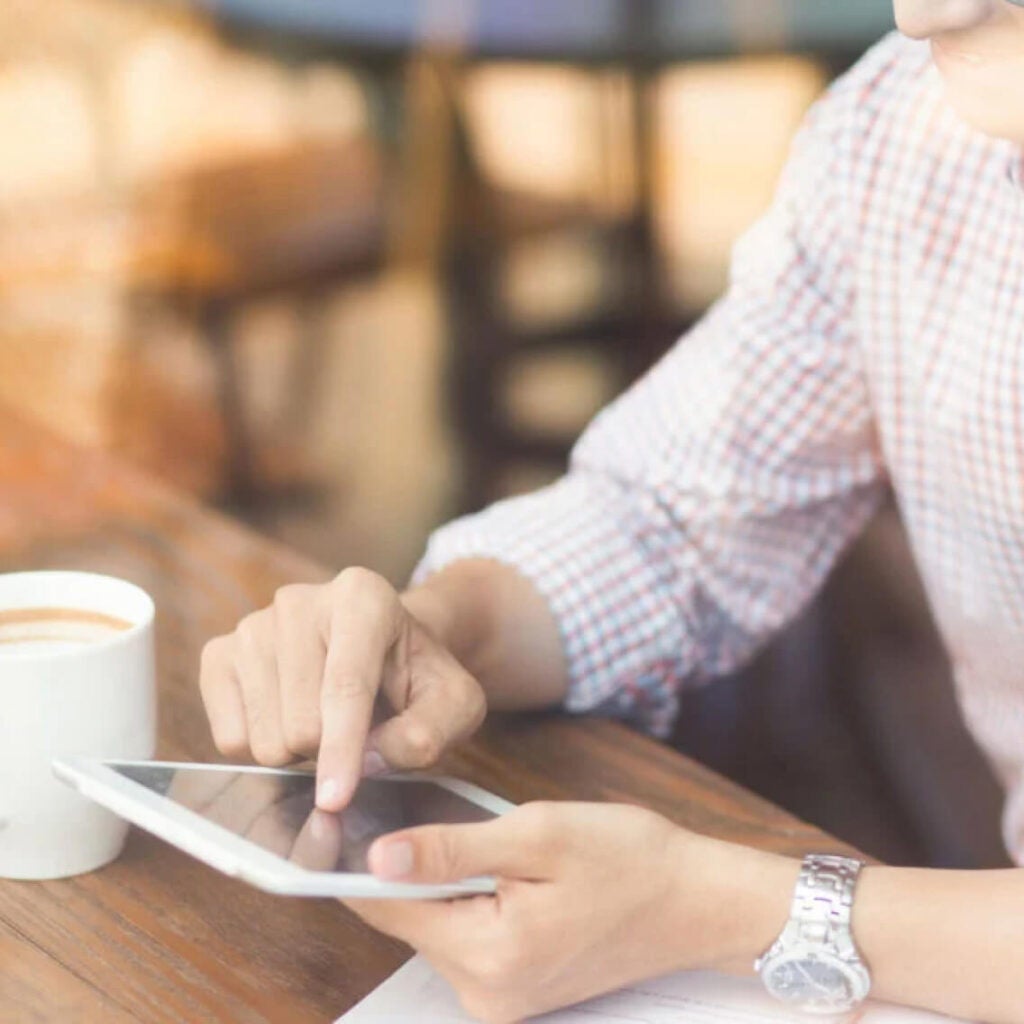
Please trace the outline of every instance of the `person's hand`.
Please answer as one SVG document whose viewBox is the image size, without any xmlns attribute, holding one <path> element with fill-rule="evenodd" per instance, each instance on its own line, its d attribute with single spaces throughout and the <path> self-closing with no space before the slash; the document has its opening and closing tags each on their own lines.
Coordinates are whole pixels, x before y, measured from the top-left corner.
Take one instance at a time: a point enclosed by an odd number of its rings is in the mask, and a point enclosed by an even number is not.
<svg viewBox="0 0 1024 1024">
<path fill-rule="evenodd" d="M 713 968 L 749 971 L 755 957 L 770 945 L 785 921 L 799 863 L 687 832 L 652 812 L 632 806 L 589 804 L 530 804 L 484 824 L 421 827 L 378 839 L 369 852 L 373 874 L 393 882 L 446 883 L 473 876 L 499 876 L 498 894 L 440 902 L 343 901 L 370 924 L 420 950 L 453 986 L 468 1013 L 487 1024 L 505 1024 L 563 1007 L 644 979 L 680 969 Z"/>
<path fill-rule="evenodd" d="M 347 804 L 361 776 L 393 768 L 422 768 L 434 763 L 449 745 L 471 734 L 482 723 L 486 708 L 482 688 L 454 657 L 406 608 L 397 592 L 383 578 L 367 570 L 351 568 L 324 586 L 294 585 L 279 590 L 272 605 L 243 619 L 234 633 L 211 641 L 203 651 L 200 686 L 216 746 L 229 759 L 251 757 L 260 764 L 276 767 L 302 757 L 318 757 L 317 805 L 326 810 L 339 810 Z M 377 695 L 384 697 L 395 714 L 370 732 Z"/>
</svg>

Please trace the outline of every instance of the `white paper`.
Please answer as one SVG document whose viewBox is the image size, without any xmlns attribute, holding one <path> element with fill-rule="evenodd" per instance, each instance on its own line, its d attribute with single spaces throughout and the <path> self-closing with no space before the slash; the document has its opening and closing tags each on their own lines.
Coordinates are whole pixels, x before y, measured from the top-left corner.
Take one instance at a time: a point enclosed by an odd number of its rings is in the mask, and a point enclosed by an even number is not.
<svg viewBox="0 0 1024 1024">
<path fill-rule="evenodd" d="M 810 1017 L 787 1010 L 764 992 L 757 979 L 736 979 L 710 973 L 691 973 L 674 975 L 637 985 L 605 997 L 534 1019 L 537 1024 L 808 1024 Z M 472 1018 L 463 1012 L 452 989 L 422 957 L 415 957 L 335 1024 L 452 1024 L 472 1024 Z M 925 1012 L 871 1003 L 844 1018 L 845 1024 L 949 1024 L 952 1019 Z"/>
</svg>

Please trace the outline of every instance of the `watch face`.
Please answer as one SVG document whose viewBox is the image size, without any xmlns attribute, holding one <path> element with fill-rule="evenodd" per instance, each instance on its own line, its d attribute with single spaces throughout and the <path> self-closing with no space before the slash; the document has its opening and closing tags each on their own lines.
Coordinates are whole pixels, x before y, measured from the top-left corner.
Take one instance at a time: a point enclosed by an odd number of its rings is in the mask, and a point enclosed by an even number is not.
<svg viewBox="0 0 1024 1024">
<path fill-rule="evenodd" d="M 808 1010 L 841 1010 L 850 1006 L 855 996 L 852 980 L 842 967 L 827 960 L 814 957 L 784 960 L 772 966 L 765 977 L 767 986 L 773 995 L 782 1000 Z"/>
</svg>

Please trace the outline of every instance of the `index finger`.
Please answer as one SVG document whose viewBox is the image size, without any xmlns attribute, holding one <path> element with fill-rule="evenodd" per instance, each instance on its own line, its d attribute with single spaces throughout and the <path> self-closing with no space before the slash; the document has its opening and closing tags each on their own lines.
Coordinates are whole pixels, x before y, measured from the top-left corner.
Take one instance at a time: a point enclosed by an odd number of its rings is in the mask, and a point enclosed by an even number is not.
<svg viewBox="0 0 1024 1024">
<path fill-rule="evenodd" d="M 327 871 L 338 870 L 339 862 L 345 847 L 345 840 L 341 821 L 338 816 L 314 809 L 308 818 L 295 841 L 289 859 L 301 867 L 316 871 Z"/>
<path fill-rule="evenodd" d="M 360 778 L 365 744 L 370 728 L 375 699 L 380 686 L 385 661 L 396 640 L 401 618 L 397 597 L 385 581 L 371 572 L 350 570 L 339 577 L 333 592 L 329 623 L 328 651 L 321 688 L 321 710 L 322 728 L 318 764 L 317 806 L 324 811 L 339 811 L 349 802 Z"/>
</svg>

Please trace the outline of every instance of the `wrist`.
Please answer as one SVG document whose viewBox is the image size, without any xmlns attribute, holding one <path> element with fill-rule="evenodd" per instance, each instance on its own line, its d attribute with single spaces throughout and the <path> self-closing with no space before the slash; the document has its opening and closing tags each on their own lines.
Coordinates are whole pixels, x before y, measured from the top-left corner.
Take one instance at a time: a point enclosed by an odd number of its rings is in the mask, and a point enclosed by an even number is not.
<svg viewBox="0 0 1024 1024">
<path fill-rule="evenodd" d="M 512 565 L 495 559 L 474 558 L 454 562 L 402 597 L 406 607 L 437 638 L 480 683 L 486 694 L 489 707 L 498 710 L 526 710 L 558 705 L 564 701 L 569 683 L 561 631 L 546 598 L 529 578 Z"/>
<path fill-rule="evenodd" d="M 899 1000 L 904 992 L 912 990 L 919 962 L 917 954 L 921 940 L 914 938 L 924 932 L 936 937 L 946 925 L 924 920 L 936 901 L 917 888 L 920 884 L 936 876 L 936 872 L 920 869 L 867 865 L 862 870 L 852 916 L 852 930 L 859 949 L 872 970 L 875 994 L 882 998 Z"/>
<path fill-rule="evenodd" d="M 430 632 L 471 673 L 478 676 L 482 660 L 482 653 L 487 647 L 491 616 L 487 594 L 486 580 L 475 562 L 467 561 L 456 563 L 427 578 L 423 583 L 403 593 L 401 599 L 408 612 Z"/>
<path fill-rule="evenodd" d="M 683 842 L 699 839 L 703 849 L 687 853 L 687 860 L 679 859 L 677 886 L 690 906 L 683 912 L 692 915 L 692 904 L 696 892 L 703 903 L 701 947 L 697 952 L 700 961 L 680 965 L 687 968 L 711 969 L 735 975 L 753 975 L 755 961 L 776 939 L 787 922 L 800 866 L 798 860 L 740 845 L 683 833 Z M 693 954 L 693 932 L 682 925 L 684 917 L 680 919 L 680 931 L 690 932 L 681 939 Z"/>
</svg>

